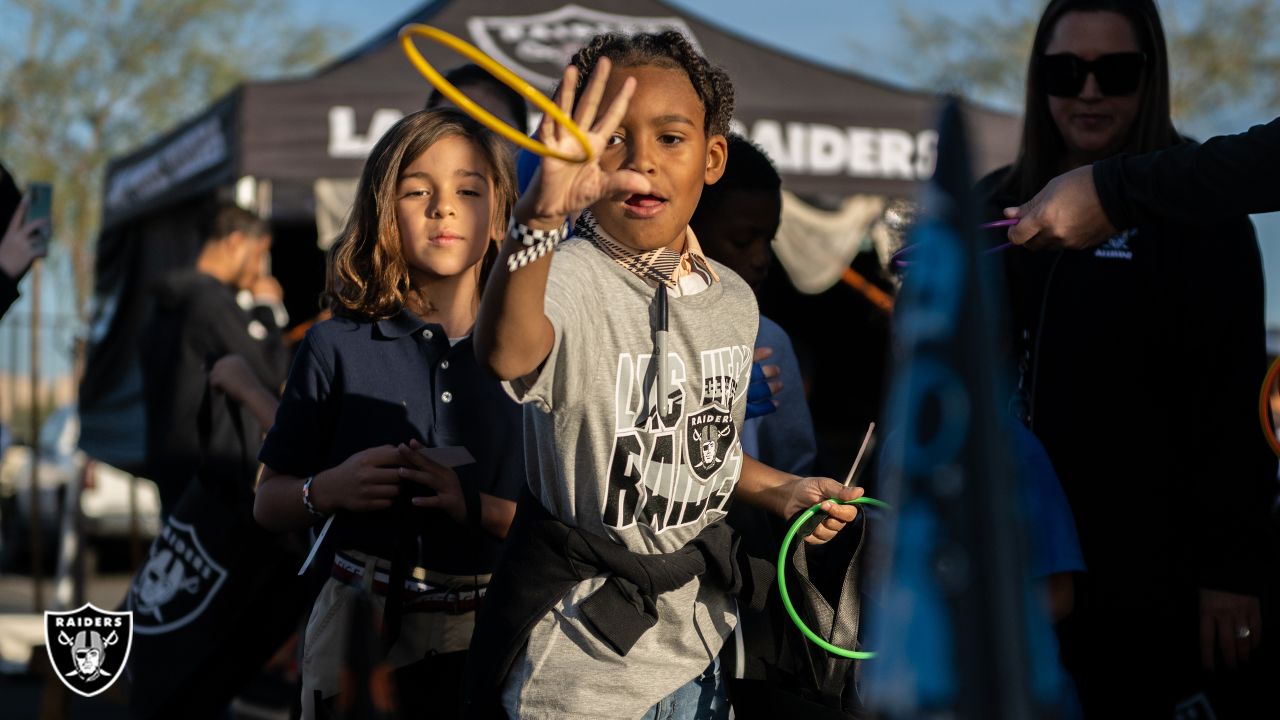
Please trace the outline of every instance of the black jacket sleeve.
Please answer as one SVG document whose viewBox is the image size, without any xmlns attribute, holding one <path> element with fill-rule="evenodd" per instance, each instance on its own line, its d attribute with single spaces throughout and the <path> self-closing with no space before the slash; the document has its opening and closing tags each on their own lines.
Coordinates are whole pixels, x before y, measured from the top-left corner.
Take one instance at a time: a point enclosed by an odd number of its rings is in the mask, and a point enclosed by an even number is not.
<svg viewBox="0 0 1280 720">
<path fill-rule="evenodd" d="M 18 298 L 20 294 L 18 290 L 18 282 L 9 277 L 7 273 L 0 271 L 0 317 L 4 316 L 12 305 Z"/>
<path fill-rule="evenodd" d="M 1214 137 L 1201 144 L 1188 143 L 1141 156 L 1118 156 L 1093 164 L 1093 176 L 1102 207 L 1115 228 L 1126 228 L 1171 219 L 1187 222 L 1211 222 L 1220 217 L 1280 210 L 1280 117 L 1265 125 L 1259 125 L 1242 134 Z"/>
</svg>

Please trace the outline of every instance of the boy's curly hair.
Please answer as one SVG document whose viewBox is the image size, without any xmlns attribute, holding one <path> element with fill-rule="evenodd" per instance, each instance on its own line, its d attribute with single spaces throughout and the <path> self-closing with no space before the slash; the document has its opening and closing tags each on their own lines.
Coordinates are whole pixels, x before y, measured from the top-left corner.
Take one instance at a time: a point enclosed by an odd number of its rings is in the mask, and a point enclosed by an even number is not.
<svg viewBox="0 0 1280 720">
<path fill-rule="evenodd" d="M 735 104 L 733 82 L 723 69 L 713 65 L 678 31 L 668 30 L 658 33 L 640 33 L 629 35 L 614 33 L 597 35 L 572 57 L 571 63 L 580 71 L 575 94 L 575 102 L 580 97 L 589 76 L 601 57 L 608 57 L 615 66 L 630 67 L 653 65 L 682 70 L 686 73 L 704 108 L 704 131 L 709 135 L 727 135 Z"/>
</svg>

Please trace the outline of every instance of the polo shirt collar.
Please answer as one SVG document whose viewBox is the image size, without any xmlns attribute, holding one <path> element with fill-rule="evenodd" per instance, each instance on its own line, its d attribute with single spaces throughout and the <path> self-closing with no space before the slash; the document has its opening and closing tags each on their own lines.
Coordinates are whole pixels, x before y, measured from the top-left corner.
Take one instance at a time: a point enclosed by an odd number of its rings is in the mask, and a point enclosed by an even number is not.
<svg viewBox="0 0 1280 720">
<path fill-rule="evenodd" d="M 399 339 L 416 333 L 430 325 L 410 311 L 402 308 L 399 312 L 389 318 L 376 321 L 375 325 L 378 331 L 385 339 Z"/>
<path fill-rule="evenodd" d="M 588 209 L 580 215 L 575 225 L 574 234 L 586 238 L 624 268 L 641 278 L 656 285 L 661 282 L 674 290 L 682 287 L 682 279 L 691 276 L 700 278 L 699 289 L 704 289 L 719 281 L 718 276 L 709 264 L 691 227 L 686 227 L 684 248 L 680 253 L 664 247 L 648 251 L 637 251 L 620 243 L 606 233 Z"/>
</svg>

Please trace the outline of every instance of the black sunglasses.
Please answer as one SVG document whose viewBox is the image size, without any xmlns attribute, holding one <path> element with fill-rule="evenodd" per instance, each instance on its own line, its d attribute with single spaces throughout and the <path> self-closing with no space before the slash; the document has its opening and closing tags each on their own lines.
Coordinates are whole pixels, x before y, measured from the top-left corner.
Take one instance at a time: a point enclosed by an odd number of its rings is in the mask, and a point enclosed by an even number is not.
<svg viewBox="0 0 1280 720">
<path fill-rule="evenodd" d="M 1076 97 L 1083 89 L 1089 74 L 1093 74 L 1103 95 L 1110 96 L 1124 96 L 1134 94 L 1139 89 L 1146 60 L 1145 54 L 1140 52 L 1125 52 L 1102 55 L 1093 60 L 1088 61 L 1069 53 L 1045 55 L 1041 58 L 1041 77 L 1047 94 L 1056 97 Z"/>
</svg>

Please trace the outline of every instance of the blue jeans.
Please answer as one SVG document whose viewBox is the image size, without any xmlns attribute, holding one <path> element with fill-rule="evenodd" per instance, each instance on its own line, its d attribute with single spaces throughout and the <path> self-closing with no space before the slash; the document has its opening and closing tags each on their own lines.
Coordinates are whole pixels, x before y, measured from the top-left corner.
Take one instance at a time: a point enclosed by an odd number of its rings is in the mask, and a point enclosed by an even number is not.
<svg viewBox="0 0 1280 720">
<path fill-rule="evenodd" d="M 720 674 L 720 662 L 718 656 L 701 674 L 660 701 L 643 716 L 641 720 L 727 720 L 730 708 L 726 692 L 726 687 Z"/>
</svg>

